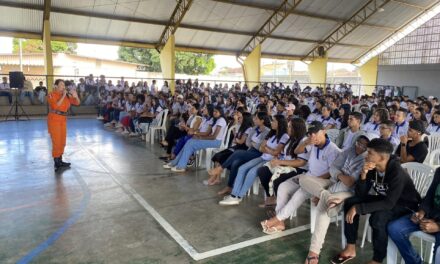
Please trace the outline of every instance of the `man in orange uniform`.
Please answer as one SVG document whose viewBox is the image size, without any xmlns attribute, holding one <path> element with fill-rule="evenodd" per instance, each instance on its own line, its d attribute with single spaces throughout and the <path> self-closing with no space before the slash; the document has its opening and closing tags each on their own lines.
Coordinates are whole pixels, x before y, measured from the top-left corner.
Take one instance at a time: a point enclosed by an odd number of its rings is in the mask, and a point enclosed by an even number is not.
<svg viewBox="0 0 440 264">
<path fill-rule="evenodd" d="M 66 90 L 64 81 L 58 78 L 55 82 L 54 91 L 48 94 L 47 101 L 49 106 L 48 121 L 48 131 L 51 137 L 52 143 L 52 155 L 54 159 L 54 166 L 56 172 L 59 168 L 66 167 L 70 167 L 70 163 L 63 162 L 62 157 L 66 143 L 66 129 L 67 115 L 71 104 L 75 105 L 79 105 L 80 101 L 76 91 L 75 90 L 69 91 Z"/>
</svg>

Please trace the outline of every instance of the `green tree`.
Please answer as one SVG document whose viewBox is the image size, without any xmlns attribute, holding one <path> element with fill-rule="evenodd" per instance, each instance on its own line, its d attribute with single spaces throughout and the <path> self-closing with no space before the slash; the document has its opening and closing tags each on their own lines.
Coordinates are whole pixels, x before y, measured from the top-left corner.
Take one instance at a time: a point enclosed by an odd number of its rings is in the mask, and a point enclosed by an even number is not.
<svg viewBox="0 0 440 264">
<path fill-rule="evenodd" d="M 41 40 L 33 39 L 27 39 L 22 41 L 22 47 L 23 53 L 42 53 L 44 49 L 43 48 L 43 43 Z M 51 44 L 53 53 L 54 52 L 63 53 L 67 53 L 76 54 L 76 52 L 77 44 L 75 43 L 64 42 L 58 41 L 52 41 Z M 13 40 L 13 53 L 18 53 L 19 51 L 19 40 L 15 38 Z"/>
<path fill-rule="evenodd" d="M 211 73 L 215 66 L 213 55 L 195 53 L 187 52 L 176 52 L 176 73 L 182 73 L 192 75 L 200 75 L 207 74 Z M 161 70 L 159 53 L 153 49 L 149 49 L 125 47 L 120 47 L 118 52 L 120 60 L 128 62 L 143 64 L 145 65 L 142 70 L 154 72 L 160 72 Z"/>
</svg>

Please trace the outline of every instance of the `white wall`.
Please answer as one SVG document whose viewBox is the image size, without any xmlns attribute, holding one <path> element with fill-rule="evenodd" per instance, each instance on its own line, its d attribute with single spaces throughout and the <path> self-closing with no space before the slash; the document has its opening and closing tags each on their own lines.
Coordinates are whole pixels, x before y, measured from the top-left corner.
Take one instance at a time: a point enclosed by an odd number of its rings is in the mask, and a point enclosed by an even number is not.
<svg viewBox="0 0 440 264">
<path fill-rule="evenodd" d="M 419 86 L 418 95 L 421 96 L 421 95 L 428 96 L 435 96 L 440 97 L 440 64 L 424 64 L 420 65 L 384 65 L 378 67 L 378 79 L 377 83 L 380 85 L 414 86 Z"/>
</svg>

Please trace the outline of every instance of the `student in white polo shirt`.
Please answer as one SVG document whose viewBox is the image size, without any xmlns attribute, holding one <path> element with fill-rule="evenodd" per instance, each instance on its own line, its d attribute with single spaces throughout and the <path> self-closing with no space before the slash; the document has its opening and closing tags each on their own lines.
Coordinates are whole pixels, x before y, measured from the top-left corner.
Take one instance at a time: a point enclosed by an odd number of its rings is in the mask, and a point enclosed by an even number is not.
<svg viewBox="0 0 440 264">
<path fill-rule="evenodd" d="M 429 125 L 426 130 L 427 132 L 432 133 L 440 133 L 440 111 L 435 111 L 437 112 L 434 112 L 433 116 Z"/>
<path fill-rule="evenodd" d="M 374 113 L 372 121 L 369 122 L 363 126 L 362 130 L 364 130 L 367 134 L 372 135 L 376 134 L 375 135 L 379 136 L 380 132 L 379 127 L 381 123 L 387 120 L 390 120 L 390 118 L 388 110 L 384 108 L 377 108 Z"/>
<path fill-rule="evenodd" d="M 348 126 L 340 131 L 339 135 L 336 141 L 336 145 L 343 150 L 349 149 L 353 146 L 355 142 L 357 137 L 361 135 L 365 135 L 365 132 L 362 130 L 360 128 L 363 117 L 363 115 L 359 112 L 351 112 L 348 118 L 348 123 L 347 121 Z"/>
<path fill-rule="evenodd" d="M 396 138 L 400 139 L 401 136 L 407 135 L 408 130 L 408 126 L 409 122 L 406 119 L 408 111 L 406 109 L 400 108 L 396 111 L 395 118 L 395 128 L 393 132 L 393 134 Z"/>
<path fill-rule="evenodd" d="M 284 221 L 290 217 L 302 204 L 307 198 L 311 198 L 310 194 L 300 188 L 299 181 L 300 177 L 318 177 L 324 179 L 330 178 L 330 168 L 337 156 L 341 151 L 334 143 L 330 141 L 326 135 L 325 129 L 321 122 L 317 121 L 313 121 L 309 126 L 307 134 L 308 134 L 307 140 L 299 144 L 295 152 L 300 153 L 305 150 L 308 145 L 313 145 L 308 162 L 308 171 L 305 173 L 294 177 L 284 182 L 279 186 L 277 200 L 277 205 L 275 210 L 276 216 L 262 222 L 261 223 L 264 233 L 271 234 L 279 232 L 285 229 Z"/>
<path fill-rule="evenodd" d="M 329 106 L 326 105 L 321 108 L 321 117 L 317 119 L 317 120 L 321 122 L 326 130 L 335 128 L 336 126 L 336 121 L 331 116 L 331 110 Z"/>
</svg>

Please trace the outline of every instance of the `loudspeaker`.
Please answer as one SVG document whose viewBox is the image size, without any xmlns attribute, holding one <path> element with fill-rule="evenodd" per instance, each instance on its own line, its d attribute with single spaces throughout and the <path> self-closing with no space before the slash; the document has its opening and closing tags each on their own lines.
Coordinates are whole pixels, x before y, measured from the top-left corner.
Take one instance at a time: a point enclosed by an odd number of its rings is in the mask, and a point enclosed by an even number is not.
<svg viewBox="0 0 440 264">
<path fill-rule="evenodd" d="M 325 57 L 326 53 L 324 46 L 319 46 L 318 49 L 318 55 L 321 57 Z"/>
<path fill-rule="evenodd" d="M 13 88 L 23 88 L 24 84 L 24 77 L 23 72 L 16 71 L 14 72 L 9 72 L 10 87 Z"/>
</svg>

